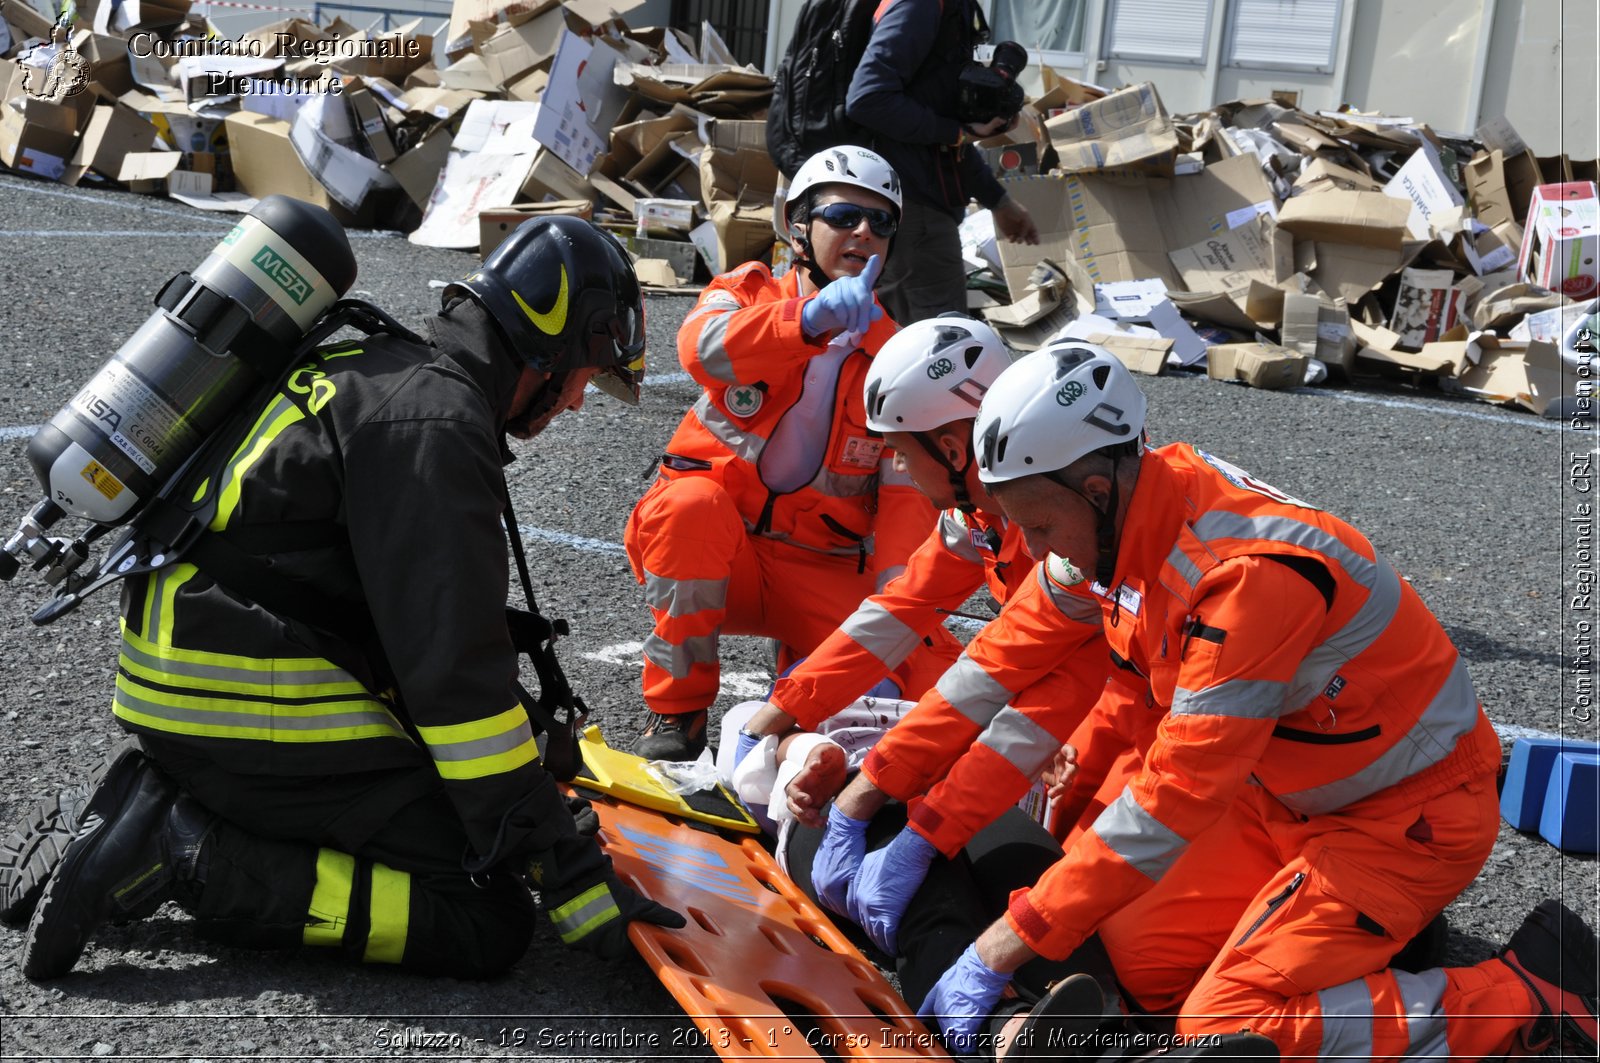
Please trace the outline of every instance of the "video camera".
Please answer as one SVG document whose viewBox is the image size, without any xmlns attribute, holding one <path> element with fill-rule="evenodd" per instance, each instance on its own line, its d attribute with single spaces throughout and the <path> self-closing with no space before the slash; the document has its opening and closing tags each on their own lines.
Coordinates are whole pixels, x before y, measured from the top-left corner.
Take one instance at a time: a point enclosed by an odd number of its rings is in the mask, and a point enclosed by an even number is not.
<svg viewBox="0 0 1600 1063">
<path fill-rule="evenodd" d="M 995 45 L 991 62 L 987 66 L 976 61 L 967 63 L 959 76 L 957 118 L 964 125 L 981 125 L 999 117 L 1010 119 L 1021 110 L 1025 94 L 1015 78 L 1027 65 L 1028 55 L 1026 48 L 1011 40 Z"/>
</svg>

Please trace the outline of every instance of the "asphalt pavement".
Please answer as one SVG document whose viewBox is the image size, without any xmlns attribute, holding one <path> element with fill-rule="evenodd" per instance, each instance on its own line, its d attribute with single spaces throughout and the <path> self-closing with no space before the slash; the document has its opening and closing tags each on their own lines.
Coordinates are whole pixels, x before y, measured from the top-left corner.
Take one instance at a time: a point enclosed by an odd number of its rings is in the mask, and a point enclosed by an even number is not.
<svg viewBox="0 0 1600 1063">
<path fill-rule="evenodd" d="M 1145 379 L 1153 442 L 1192 441 L 1292 495 L 1341 515 L 1363 530 L 1439 616 L 1466 658 L 1480 698 L 1506 741 L 1533 732 L 1595 740 L 1593 555 L 1594 438 L 1551 421 L 1393 381 L 1266 392 L 1183 374 Z M 654 1033 L 659 1057 L 708 1058 L 649 969 L 634 959 L 607 966 L 563 949 L 547 930 L 511 975 L 487 984 L 421 978 L 386 968 L 348 969 L 320 955 L 248 953 L 201 942 L 183 913 L 168 905 L 155 919 L 101 931 L 72 976 L 38 987 L 20 977 L 20 932 L 0 929 L 0 1057 L 413 1058 L 520 1055 L 568 1058 L 638 1058 L 638 1038 Z M 7 537 L 41 492 L 23 454 L 26 441 L 150 314 L 152 296 L 172 273 L 195 268 L 235 220 L 165 200 L 47 183 L 0 173 L 0 534 Z M 650 347 L 644 403 L 632 409 L 598 393 L 535 442 L 518 444 L 509 476 L 542 608 L 572 623 L 560 657 L 612 745 L 627 745 L 642 727 L 637 658 L 649 618 L 620 546 L 625 519 L 676 423 L 698 392 L 675 358 L 673 336 L 692 299 L 652 295 L 646 308 Z M 107 591 L 55 625 L 35 627 L 28 619 L 47 589 L 27 571 L 0 590 L 0 827 L 40 796 L 86 774 L 120 735 L 109 711 L 116 659 L 116 591 Z M 1597 860 L 1558 852 L 1541 838 L 1505 829 L 1481 877 L 1451 908 L 1450 963 L 1475 963 L 1491 955 L 1539 898 L 1555 895 L 1596 923 Z M 472 269 L 476 255 L 416 247 L 396 233 L 352 233 L 359 274 L 351 294 L 374 301 L 410 325 L 437 304 L 439 287 Z M 756 639 L 727 639 L 720 711 L 765 689 L 767 656 Z M 450 565 L 454 543 L 432 543 L 435 564 Z"/>
</svg>

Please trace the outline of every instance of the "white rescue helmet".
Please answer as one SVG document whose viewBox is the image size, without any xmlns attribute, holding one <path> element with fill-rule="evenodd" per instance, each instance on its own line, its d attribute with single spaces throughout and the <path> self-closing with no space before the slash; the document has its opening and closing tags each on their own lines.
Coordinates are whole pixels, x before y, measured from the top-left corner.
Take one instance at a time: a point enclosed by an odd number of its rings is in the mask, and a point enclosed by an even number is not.
<svg viewBox="0 0 1600 1063">
<path fill-rule="evenodd" d="M 1011 361 L 1011 353 L 989 325 L 964 315 L 953 313 L 914 322 L 891 337 L 871 360 L 865 380 L 867 427 L 879 432 L 927 432 L 955 421 L 975 418 L 984 396 Z"/>
<path fill-rule="evenodd" d="M 1020 359 L 995 382 L 983 400 L 974 428 L 980 479 L 987 485 L 1057 471 L 1102 448 L 1131 443 L 1141 453 L 1147 401 L 1125 365 L 1101 346 L 1064 339 Z"/>
<path fill-rule="evenodd" d="M 803 226 L 807 219 L 790 217 L 795 204 L 805 201 L 810 190 L 823 185 L 849 185 L 869 190 L 891 201 L 897 219 L 903 209 L 900 179 L 891 165 L 873 150 L 855 145 L 840 145 L 817 152 L 802 164 L 785 191 L 783 207 L 784 240 L 794 234 L 795 225 Z"/>
</svg>

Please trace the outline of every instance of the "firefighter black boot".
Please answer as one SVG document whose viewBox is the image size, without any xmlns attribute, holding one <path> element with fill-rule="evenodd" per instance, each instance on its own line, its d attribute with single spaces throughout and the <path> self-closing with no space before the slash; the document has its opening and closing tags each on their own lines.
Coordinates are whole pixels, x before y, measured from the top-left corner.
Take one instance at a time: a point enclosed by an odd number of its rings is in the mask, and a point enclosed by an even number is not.
<svg viewBox="0 0 1600 1063">
<path fill-rule="evenodd" d="M 116 745 L 90 779 L 37 802 L 0 843 L 0 922 L 19 927 L 26 927 L 40 896 L 68 846 L 77 834 L 87 800 L 107 774 L 123 760 L 142 756 L 137 741 L 130 738 Z"/>
<path fill-rule="evenodd" d="M 68 974 L 99 927 L 108 922 L 149 916 L 166 900 L 192 903 L 204 878 L 205 842 L 217 818 L 178 790 L 146 757 L 134 756 L 115 763 L 89 797 L 83 809 L 77 836 L 67 847 L 32 916 L 23 949 L 23 974 L 36 982 Z"/>
</svg>

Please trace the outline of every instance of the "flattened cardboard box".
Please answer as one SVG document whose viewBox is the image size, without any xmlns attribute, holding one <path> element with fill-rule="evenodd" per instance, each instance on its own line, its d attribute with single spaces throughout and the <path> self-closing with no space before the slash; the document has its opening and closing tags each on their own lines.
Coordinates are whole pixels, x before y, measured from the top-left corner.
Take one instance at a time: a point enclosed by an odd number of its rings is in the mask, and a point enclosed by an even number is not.
<svg viewBox="0 0 1600 1063">
<path fill-rule="evenodd" d="M 131 152 L 149 151 L 153 146 L 157 135 L 155 127 L 128 108 L 117 104 L 96 107 L 63 177 L 64 184 L 77 185 L 88 171 L 92 170 L 114 180 L 120 171 L 123 158 Z"/>
<path fill-rule="evenodd" d="M 1014 178 L 1001 182 L 1010 194 L 1029 209 L 1041 234 L 1038 246 L 1000 242 L 998 247 L 1008 288 L 1014 300 L 1025 294 L 1028 276 L 1039 261 L 1051 260 L 1065 268 L 1076 292 L 1089 293 L 1101 282 L 1159 279 L 1171 291 L 1183 288 L 1168 253 L 1194 244 L 1227 226 L 1228 216 L 1272 199 L 1271 190 L 1255 156 L 1240 156 L 1219 162 L 1192 176 L 1130 180 L 1095 174 Z"/>
<path fill-rule="evenodd" d="M 1229 293 L 1248 290 L 1252 279 L 1269 285 L 1292 271 L 1292 240 L 1286 232 L 1279 238 L 1274 224 L 1265 216 L 1256 216 L 1251 222 L 1214 234 L 1195 244 L 1169 253 L 1169 257 L 1186 287 L 1192 292 L 1220 292 Z"/>
<path fill-rule="evenodd" d="M 1446 175 L 1439 154 L 1430 141 L 1424 138 L 1421 146 L 1401 167 L 1383 189 L 1385 195 L 1410 202 L 1412 207 L 1407 220 L 1408 231 L 1413 239 L 1426 240 L 1443 228 L 1442 219 L 1452 208 L 1463 205 L 1463 198 Z"/>
<path fill-rule="evenodd" d="M 1098 333 L 1088 337 L 1088 342 L 1104 347 L 1131 371 L 1147 375 L 1161 375 L 1165 369 L 1168 354 L 1173 346 L 1173 340 L 1164 337 L 1148 338 L 1105 333 Z"/>
<path fill-rule="evenodd" d="M 495 34 L 478 46 L 478 51 L 492 79 L 500 86 L 508 86 L 529 72 L 548 65 L 554 57 L 559 39 L 566 26 L 564 12 L 559 8 L 550 8 L 535 16 L 516 15 L 503 24 Z"/>
</svg>

